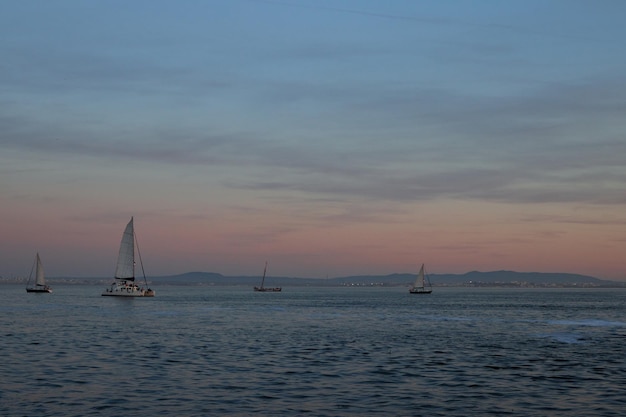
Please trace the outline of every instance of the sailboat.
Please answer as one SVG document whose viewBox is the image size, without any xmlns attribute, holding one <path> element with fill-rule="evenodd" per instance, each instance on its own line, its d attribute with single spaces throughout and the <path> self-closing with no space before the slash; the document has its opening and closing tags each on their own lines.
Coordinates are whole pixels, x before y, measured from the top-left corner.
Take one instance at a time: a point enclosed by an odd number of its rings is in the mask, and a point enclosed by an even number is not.
<svg viewBox="0 0 626 417">
<path fill-rule="evenodd" d="M 253 291 L 260 292 L 281 292 L 283 288 L 279 287 L 264 287 L 264 282 L 266 275 L 267 267 L 267 263 L 266 261 L 265 266 L 263 273 L 262 281 L 260 287 L 255 286 Z"/>
<path fill-rule="evenodd" d="M 38 252 L 36 255 L 35 262 L 31 271 L 27 285 L 26 290 L 29 293 L 51 293 L 52 291 L 50 287 L 45 284 L 45 279 L 43 266 L 40 258 Z M 28 285 L 32 276 L 33 269 L 36 269 L 35 287 L 29 287 Z"/>
<path fill-rule="evenodd" d="M 147 287 L 147 282 L 137 243 L 134 228 L 133 218 L 132 216 L 123 233 L 118 256 L 115 275 L 115 281 L 102 294 L 102 296 L 133 297 L 154 297 L 154 291 Z M 135 246 L 137 246 L 137 251 L 146 288 L 138 286 L 135 282 Z"/>
<path fill-rule="evenodd" d="M 424 270 L 424 264 L 422 264 L 418 275 L 415 282 L 409 291 L 412 294 L 432 294 L 432 287 L 429 280 L 425 275 Z M 426 282 L 428 282 L 428 287 L 425 286 Z"/>
</svg>

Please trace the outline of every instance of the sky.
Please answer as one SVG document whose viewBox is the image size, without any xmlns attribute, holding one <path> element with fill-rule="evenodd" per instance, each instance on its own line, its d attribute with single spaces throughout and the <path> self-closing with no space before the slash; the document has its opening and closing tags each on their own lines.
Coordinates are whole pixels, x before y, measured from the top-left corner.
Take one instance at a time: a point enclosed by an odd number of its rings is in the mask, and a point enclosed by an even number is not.
<svg viewBox="0 0 626 417">
<path fill-rule="evenodd" d="M 473 271 L 567 272 L 626 281 L 626 24 L 626 2 L 619 0 L 448 0 L 266 0 L 101 0 L 4 0 L 0 8 L 0 276 L 27 276 L 38 251 L 49 277 L 112 277 L 122 232 L 132 215 L 147 276 L 203 271 L 234 275 L 260 275 L 267 260 L 269 275 L 319 278 L 366 274 L 416 273 L 424 262 L 429 273 L 462 273 Z"/>
</svg>

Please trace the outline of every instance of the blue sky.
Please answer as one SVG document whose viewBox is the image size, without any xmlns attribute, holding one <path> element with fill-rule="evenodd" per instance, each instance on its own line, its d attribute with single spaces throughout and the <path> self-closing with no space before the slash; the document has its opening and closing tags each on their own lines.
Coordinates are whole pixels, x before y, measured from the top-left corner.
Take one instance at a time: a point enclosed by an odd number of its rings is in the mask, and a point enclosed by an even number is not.
<svg viewBox="0 0 626 417">
<path fill-rule="evenodd" d="M 18 275 L 28 270 L 35 251 L 40 251 L 50 275 L 105 276 L 112 273 L 119 236 L 133 214 L 154 274 L 206 270 L 227 274 L 258 273 L 268 257 L 276 274 L 302 276 L 410 272 L 424 261 L 436 272 L 506 269 L 574 272 L 614 279 L 623 279 L 626 238 L 626 142 L 623 116 L 626 112 L 625 2 L 619 1 L 252 1 L 7 1 L 0 3 L 0 186 L 3 199 L 0 275 Z"/>
</svg>

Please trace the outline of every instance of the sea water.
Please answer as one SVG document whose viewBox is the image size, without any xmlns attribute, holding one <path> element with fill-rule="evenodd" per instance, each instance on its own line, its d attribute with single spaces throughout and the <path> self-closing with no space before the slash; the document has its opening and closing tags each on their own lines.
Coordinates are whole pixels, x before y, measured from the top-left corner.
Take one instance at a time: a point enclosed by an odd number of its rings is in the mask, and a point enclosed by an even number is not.
<svg viewBox="0 0 626 417">
<path fill-rule="evenodd" d="M 95 286 L 54 286 L 53 294 L 27 294 L 22 286 L 4 285 L 0 287 L 0 416 L 250 416 L 254 415 L 277 416 L 621 416 L 626 408 L 626 289 L 526 289 L 436 288 L 431 295 L 413 295 L 402 287 L 347 288 L 284 287 L 282 293 L 259 293 L 245 287 L 165 286 L 156 289 L 156 298 L 124 298 L 100 297 L 103 288 Z"/>
</svg>

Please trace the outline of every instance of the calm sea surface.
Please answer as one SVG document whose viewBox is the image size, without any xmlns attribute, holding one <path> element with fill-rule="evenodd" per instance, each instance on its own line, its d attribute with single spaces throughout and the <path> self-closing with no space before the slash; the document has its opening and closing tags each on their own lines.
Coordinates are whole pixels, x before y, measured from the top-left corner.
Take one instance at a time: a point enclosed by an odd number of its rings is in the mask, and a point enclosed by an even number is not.
<svg viewBox="0 0 626 417">
<path fill-rule="evenodd" d="M 508 289 L 436 288 L 432 296 L 409 295 L 407 288 L 284 288 L 282 293 L 254 293 L 251 288 L 158 286 L 156 298 L 122 299 L 99 296 L 103 288 L 96 286 L 54 286 L 54 294 L 27 294 L 22 286 L 4 285 L 0 287 L 0 416 L 180 416 L 255 415 L 278 416 L 618 416 L 626 411 L 626 289 Z"/>
</svg>

